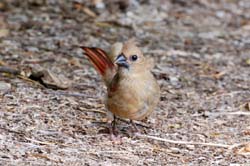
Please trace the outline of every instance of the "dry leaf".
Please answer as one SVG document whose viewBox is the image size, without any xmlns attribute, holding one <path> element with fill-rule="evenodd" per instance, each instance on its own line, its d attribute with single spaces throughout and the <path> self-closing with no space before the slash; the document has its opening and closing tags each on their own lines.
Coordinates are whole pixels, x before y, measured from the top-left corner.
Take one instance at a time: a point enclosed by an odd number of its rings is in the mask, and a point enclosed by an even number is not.
<svg viewBox="0 0 250 166">
<path fill-rule="evenodd" d="M 237 154 L 246 155 L 250 155 L 250 142 L 246 144 L 245 143 L 244 147 L 243 147 L 237 151 Z"/>
<path fill-rule="evenodd" d="M 245 147 L 245 151 L 248 152 L 250 152 L 250 143 L 248 143 Z"/>
<path fill-rule="evenodd" d="M 4 61 L 0 60 L 0 66 L 6 66 L 6 63 Z"/>
<path fill-rule="evenodd" d="M 39 66 L 40 65 L 35 65 L 36 67 L 31 68 L 31 72 L 28 76 L 26 71 L 26 77 L 28 77 L 33 80 L 40 82 L 43 85 L 48 88 L 55 89 L 66 89 L 70 86 L 71 82 L 66 78 L 61 75 L 60 76 L 55 74 L 51 71 L 47 69 L 45 69 Z"/>
<path fill-rule="evenodd" d="M 80 59 L 74 57 L 69 60 L 70 65 L 78 67 L 82 67 L 82 65 L 79 60 Z"/>
<path fill-rule="evenodd" d="M 217 132 L 214 132 L 209 135 L 212 137 L 219 137 L 221 134 Z"/>
<path fill-rule="evenodd" d="M 97 17 L 96 13 L 92 11 L 92 10 L 87 7 L 83 6 L 82 11 L 83 9 L 83 12 L 91 17 L 96 18 Z"/>
<path fill-rule="evenodd" d="M 245 135 L 250 135 L 250 127 L 246 128 L 248 129 L 245 129 L 242 133 Z"/>
<path fill-rule="evenodd" d="M 74 4 L 74 8 L 80 11 L 82 11 L 89 16 L 94 18 L 97 17 L 96 13 L 89 8 L 80 3 L 76 2 Z"/>
<path fill-rule="evenodd" d="M 245 107 L 247 111 L 250 111 L 250 102 L 249 102 L 245 104 Z"/>
<path fill-rule="evenodd" d="M 175 124 L 170 124 L 169 127 L 170 128 L 178 129 L 181 128 L 181 125 L 177 123 Z"/>
<path fill-rule="evenodd" d="M 213 76 L 215 79 L 219 79 L 225 75 L 227 73 L 224 71 L 220 72 L 219 72 L 213 75 Z"/>
<path fill-rule="evenodd" d="M 250 65 L 250 58 L 245 61 L 247 65 Z"/>
<path fill-rule="evenodd" d="M 0 29 L 0 38 L 5 37 L 9 35 L 9 30 L 7 29 Z"/>
<path fill-rule="evenodd" d="M 68 88 L 70 84 L 69 80 L 66 79 L 66 78 L 62 76 L 58 76 L 54 74 L 54 73 L 49 70 L 43 70 L 43 77 L 41 77 L 41 79 L 44 85 L 49 88 L 54 89 L 66 89 Z"/>
</svg>

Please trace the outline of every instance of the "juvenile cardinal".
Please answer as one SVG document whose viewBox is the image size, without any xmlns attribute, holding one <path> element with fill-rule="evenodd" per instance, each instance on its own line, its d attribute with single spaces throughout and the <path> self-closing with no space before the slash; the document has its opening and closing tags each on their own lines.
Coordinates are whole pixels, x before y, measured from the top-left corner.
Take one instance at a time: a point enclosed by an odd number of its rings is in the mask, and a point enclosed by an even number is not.
<svg viewBox="0 0 250 166">
<path fill-rule="evenodd" d="M 150 70 L 152 69 L 153 65 L 151 60 L 146 58 L 141 51 L 135 44 L 134 40 L 129 40 L 123 44 L 119 43 L 114 45 L 111 50 L 112 54 L 108 55 L 106 52 L 99 48 L 87 47 L 82 47 L 85 53 L 93 64 L 96 69 L 101 75 L 107 87 L 106 106 L 111 124 L 110 131 L 112 135 L 115 130 L 115 122 L 116 116 L 122 118 L 130 119 L 130 120 L 134 127 L 136 127 L 133 122 L 133 120 L 141 120 L 148 116 L 155 108 L 159 100 L 160 94 L 160 88 Z"/>
</svg>

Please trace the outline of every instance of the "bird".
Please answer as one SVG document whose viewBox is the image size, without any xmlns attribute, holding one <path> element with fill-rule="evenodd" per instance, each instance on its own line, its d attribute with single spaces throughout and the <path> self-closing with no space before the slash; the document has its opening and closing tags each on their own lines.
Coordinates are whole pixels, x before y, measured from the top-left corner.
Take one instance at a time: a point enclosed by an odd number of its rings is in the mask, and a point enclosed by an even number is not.
<svg viewBox="0 0 250 166">
<path fill-rule="evenodd" d="M 113 136 L 116 130 L 116 118 L 129 119 L 133 126 L 138 130 L 134 122 L 136 120 L 142 120 L 149 116 L 153 111 L 156 107 L 159 101 L 160 95 L 160 89 L 159 85 L 156 80 L 151 71 L 154 65 L 152 60 L 144 56 L 141 50 L 137 45 L 134 39 L 130 39 L 122 43 L 118 43 L 114 44 L 111 48 L 111 52 L 112 53 L 108 54 L 100 48 L 94 47 L 87 47 L 83 46 L 81 47 L 84 51 L 84 53 L 92 63 L 96 70 L 100 73 L 107 88 L 107 94 L 105 98 L 105 104 L 107 111 L 108 118 L 110 123 L 110 132 Z"/>
</svg>

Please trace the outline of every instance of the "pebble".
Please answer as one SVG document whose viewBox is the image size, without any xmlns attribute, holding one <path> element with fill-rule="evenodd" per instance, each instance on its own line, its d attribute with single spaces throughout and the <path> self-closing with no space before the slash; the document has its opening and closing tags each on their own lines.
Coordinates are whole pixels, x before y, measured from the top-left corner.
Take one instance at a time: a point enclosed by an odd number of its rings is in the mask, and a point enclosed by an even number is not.
<svg viewBox="0 0 250 166">
<path fill-rule="evenodd" d="M 0 81 L 0 92 L 6 92 L 10 90 L 11 88 L 11 84 L 4 82 Z"/>
</svg>

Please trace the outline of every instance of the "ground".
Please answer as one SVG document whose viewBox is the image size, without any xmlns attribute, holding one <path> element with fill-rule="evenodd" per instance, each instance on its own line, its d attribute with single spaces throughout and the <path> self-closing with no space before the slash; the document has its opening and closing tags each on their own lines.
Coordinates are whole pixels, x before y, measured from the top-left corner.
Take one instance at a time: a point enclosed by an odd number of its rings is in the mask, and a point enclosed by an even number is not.
<svg viewBox="0 0 250 166">
<path fill-rule="evenodd" d="M 132 0 L 127 3 L 123 0 L 108 1 L 89 1 L 29 0 L 25 1 L 11 0 L 1 0 L 0 5 L 0 158 L 0 165 L 143 165 L 250 165 L 250 118 L 250 0 L 222 0 L 218 1 L 208 0 L 166 0 Z M 138 126 L 142 133 L 133 135 L 129 134 L 131 126 L 126 122 L 118 120 L 118 127 L 122 140 L 121 144 L 116 144 L 110 139 L 107 127 L 104 103 L 104 98 L 106 90 L 101 78 L 84 55 L 79 46 L 96 46 L 108 51 L 111 45 L 117 41 L 122 42 L 132 37 L 136 38 L 139 45 L 147 56 L 155 59 L 155 66 L 152 71 L 161 87 L 161 99 L 157 108 L 151 116 L 144 122 L 148 127 Z"/>
</svg>

